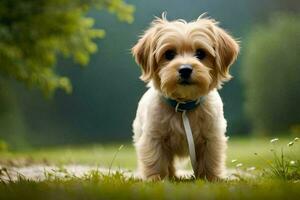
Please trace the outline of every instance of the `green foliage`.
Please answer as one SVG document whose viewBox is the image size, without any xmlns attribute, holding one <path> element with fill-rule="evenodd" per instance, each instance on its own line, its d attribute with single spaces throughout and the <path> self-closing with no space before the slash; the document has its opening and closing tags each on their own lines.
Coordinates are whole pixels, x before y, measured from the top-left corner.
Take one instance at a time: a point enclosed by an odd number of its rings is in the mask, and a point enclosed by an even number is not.
<svg viewBox="0 0 300 200">
<path fill-rule="evenodd" d="M 89 61 L 89 56 L 97 51 L 97 47 L 93 40 L 98 38 L 102 38 L 105 34 L 104 30 L 93 28 L 94 20 L 90 17 L 86 16 L 89 10 L 94 7 L 107 10 L 112 13 L 117 15 L 120 20 L 130 23 L 133 21 L 132 14 L 134 10 L 133 6 L 127 4 L 122 0 L 41 0 L 37 1 L 33 0 L 2 0 L 0 3 L 0 74 L 20 81 L 31 87 L 37 87 L 43 91 L 45 95 L 50 95 L 58 88 L 64 89 L 69 94 L 72 90 L 70 81 L 67 77 L 59 75 L 55 72 L 55 66 L 58 56 L 71 57 L 77 63 L 81 65 L 86 65 Z"/>
<path fill-rule="evenodd" d="M 0 139 L 0 152 L 3 151 L 7 151 L 8 149 L 8 145 L 5 141 Z"/>
<path fill-rule="evenodd" d="M 300 120 L 300 108 L 298 104 L 300 101 L 300 92 L 299 88 L 300 82 L 300 73 L 299 60 L 300 45 L 299 41 L 300 29 L 299 16 L 293 15 L 281 15 L 273 16 L 268 24 L 262 25 L 255 28 L 250 34 L 244 45 L 244 56 L 242 74 L 246 89 L 246 100 L 245 105 L 246 111 L 254 126 L 255 132 L 265 133 L 285 131 L 290 129 L 294 125 L 299 124 Z"/>
</svg>

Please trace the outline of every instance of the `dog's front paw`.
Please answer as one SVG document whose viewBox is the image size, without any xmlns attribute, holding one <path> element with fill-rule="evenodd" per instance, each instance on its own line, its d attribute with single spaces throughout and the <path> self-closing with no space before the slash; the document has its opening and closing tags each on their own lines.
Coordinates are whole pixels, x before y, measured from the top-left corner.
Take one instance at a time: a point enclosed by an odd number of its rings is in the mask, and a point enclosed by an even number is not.
<svg viewBox="0 0 300 200">
<path fill-rule="evenodd" d="M 147 181 L 154 182 L 161 181 L 162 179 L 160 175 L 159 174 L 155 174 L 155 175 L 148 176 L 146 179 Z"/>
<path fill-rule="evenodd" d="M 226 179 L 224 175 L 223 177 L 223 174 L 215 174 L 209 173 L 205 172 L 207 173 L 201 173 L 196 176 L 197 180 L 199 177 L 199 179 L 203 179 L 208 181 L 211 182 L 220 182 Z"/>
<path fill-rule="evenodd" d="M 220 181 L 224 180 L 224 178 L 220 176 L 208 175 L 205 177 L 208 181 L 213 182 L 222 182 Z"/>
</svg>

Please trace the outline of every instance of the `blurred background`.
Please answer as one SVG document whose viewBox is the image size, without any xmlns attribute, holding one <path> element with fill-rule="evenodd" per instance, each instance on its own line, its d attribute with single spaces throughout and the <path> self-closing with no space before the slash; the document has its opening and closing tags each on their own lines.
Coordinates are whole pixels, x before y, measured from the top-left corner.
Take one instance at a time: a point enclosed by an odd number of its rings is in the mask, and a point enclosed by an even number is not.
<svg viewBox="0 0 300 200">
<path fill-rule="evenodd" d="M 163 0 L 125 0 L 0 0 L 0 144 L 1 148 L 22 149 L 44 146 L 104 143 L 130 142 L 132 137 L 131 126 L 139 99 L 146 89 L 144 83 L 139 80 L 140 70 L 129 52 L 131 48 L 155 16 L 159 16 L 166 10 L 168 20 L 180 18 L 187 20 L 193 20 L 206 11 L 209 16 L 221 22 L 221 27 L 227 30 L 236 38 L 241 41 L 241 52 L 237 61 L 231 69 L 234 79 L 227 83 L 220 92 L 224 102 L 225 116 L 228 121 L 227 135 L 231 137 L 240 137 L 286 135 L 300 135 L 300 56 L 300 14 L 300 2 L 296 0 L 246 0 L 242 1 L 226 0 L 175 0 L 171 1 Z"/>
</svg>

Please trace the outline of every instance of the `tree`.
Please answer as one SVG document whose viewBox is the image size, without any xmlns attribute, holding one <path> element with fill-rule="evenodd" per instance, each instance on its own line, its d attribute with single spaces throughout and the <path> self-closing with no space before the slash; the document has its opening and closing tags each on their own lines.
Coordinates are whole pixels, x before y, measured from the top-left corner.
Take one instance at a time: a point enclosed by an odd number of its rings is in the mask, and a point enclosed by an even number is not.
<svg viewBox="0 0 300 200">
<path fill-rule="evenodd" d="M 30 87 L 36 87 L 42 90 L 45 95 L 50 96 L 56 89 L 60 88 L 69 93 L 73 90 L 69 79 L 56 73 L 55 69 L 58 57 L 61 56 L 72 59 L 81 65 L 86 65 L 89 61 L 89 55 L 97 51 L 97 47 L 93 40 L 97 38 L 102 38 L 105 34 L 104 30 L 93 28 L 94 20 L 86 15 L 91 8 L 104 9 L 117 15 L 119 19 L 129 23 L 133 21 L 133 15 L 134 7 L 125 3 L 123 0 L 19 0 L 0 0 L 0 75 L 18 80 Z"/>
<path fill-rule="evenodd" d="M 286 131 L 295 125 L 300 124 L 300 109 L 299 105 L 300 99 L 300 73 L 299 60 L 300 45 L 299 41 L 300 29 L 299 16 L 293 15 L 280 15 L 273 16 L 268 24 L 262 25 L 255 28 L 246 41 L 244 47 L 245 52 L 243 63 L 242 74 L 246 90 L 246 99 L 245 104 L 246 112 L 252 121 L 255 131 L 265 133 Z"/>
</svg>

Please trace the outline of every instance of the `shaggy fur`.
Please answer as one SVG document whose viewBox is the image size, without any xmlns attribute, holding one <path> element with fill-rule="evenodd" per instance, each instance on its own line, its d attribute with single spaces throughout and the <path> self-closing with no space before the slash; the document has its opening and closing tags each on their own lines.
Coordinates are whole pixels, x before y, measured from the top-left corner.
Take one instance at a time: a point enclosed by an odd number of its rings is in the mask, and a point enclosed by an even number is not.
<svg viewBox="0 0 300 200">
<path fill-rule="evenodd" d="M 188 157 L 188 151 L 187 142 L 180 113 L 175 112 L 174 108 L 169 105 L 163 100 L 163 96 L 180 101 L 196 100 L 205 95 L 205 102 L 195 109 L 187 113 L 192 129 L 196 150 L 197 164 L 196 177 L 211 180 L 215 180 L 223 177 L 225 170 L 226 132 L 226 121 L 223 115 L 223 103 L 216 89 L 221 88 L 222 83 L 230 79 L 229 68 L 236 58 L 239 50 L 237 42 L 226 32 L 217 26 L 217 22 L 208 18 L 199 17 L 196 21 L 188 22 L 183 20 L 169 21 L 164 17 L 155 19 L 150 27 L 139 40 L 132 50 L 137 63 L 141 66 L 142 72 L 141 79 L 149 84 L 149 88 L 140 101 L 138 107 L 136 117 L 133 123 L 134 139 L 138 160 L 139 169 L 143 178 L 149 180 L 157 180 L 175 176 L 174 157 Z M 184 64 L 190 64 L 193 70 L 188 84 L 181 84 L 178 69 Z M 166 58 L 166 51 L 176 52 L 173 59 Z M 196 53 L 199 49 L 205 53 L 204 58 L 197 58 Z"/>
</svg>

